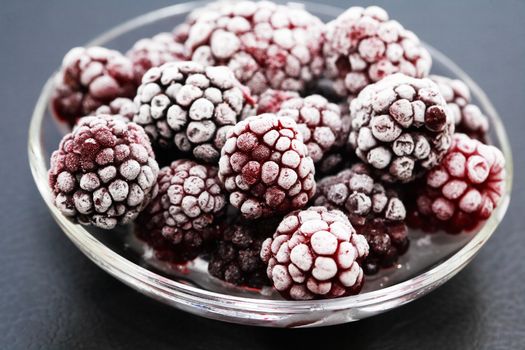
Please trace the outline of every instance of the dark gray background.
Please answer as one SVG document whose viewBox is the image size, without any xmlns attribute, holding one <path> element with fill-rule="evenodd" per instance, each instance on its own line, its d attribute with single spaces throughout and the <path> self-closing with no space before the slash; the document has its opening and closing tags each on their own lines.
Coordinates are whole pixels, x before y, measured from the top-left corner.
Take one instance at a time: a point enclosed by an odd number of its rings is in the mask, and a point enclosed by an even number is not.
<svg viewBox="0 0 525 350">
<path fill-rule="evenodd" d="M 506 217 L 494 236 L 472 263 L 451 281 L 426 297 L 394 311 L 356 323 L 322 329 L 292 331 L 252 328 L 225 324 L 191 316 L 160 304 L 133 291 L 97 268 L 70 243 L 51 218 L 33 183 L 27 163 L 26 140 L 30 115 L 42 85 L 69 48 L 79 45 L 123 20 L 175 2 L 165 0 L 128 2 L 112 0 L 70 1 L 63 0 L 3 1 L 0 6 L 0 112 L 3 122 L 0 132 L 0 349 L 70 349 L 77 348 L 118 349 L 166 347 L 202 349 L 221 348 L 259 349 L 282 346 L 286 341 L 295 341 L 296 348 L 317 342 L 327 348 L 386 348 L 525 349 L 525 284 L 523 210 L 525 204 L 523 156 L 525 149 L 525 71 L 523 65 L 525 54 L 525 1 L 376 1 L 387 9 L 392 16 L 449 56 L 468 72 L 489 95 L 506 123 L 515 156 L 515 182 L 512 202 Z M 330 4 L 348 6 L 345 0 L 323 0 Z"/>
</svg>

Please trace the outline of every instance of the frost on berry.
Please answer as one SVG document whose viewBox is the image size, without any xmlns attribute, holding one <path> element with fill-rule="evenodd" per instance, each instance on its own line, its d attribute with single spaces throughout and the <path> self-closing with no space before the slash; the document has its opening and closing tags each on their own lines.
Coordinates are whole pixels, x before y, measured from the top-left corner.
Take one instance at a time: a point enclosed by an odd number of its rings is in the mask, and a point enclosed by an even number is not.
<svg viewBox="0 0 525 350">
<path fill-rule="evenodd" d="M 326 25 L 324 33 L 325 40 L 323 50 L 326 65 L 325 74 L 328 78 L 333 79 L 336 91 L 342 96 L 356 95 L 366 86 L 394 73 L 402 73 L 409 76 L 420 78 L 428 76 L 431 65 L 431 56 L 412 32 L 407 30 L 395 20 L 390 20 L 387 12 L 376 6 L 364 8 L 355 6 L 350 8 L 334 20 Z"/>
<path fill-rule="evenodd" d="M 191 59 L 206 65 L 226 65 L 232 70 L 239 81 L 249 87 L 254 95 L 259 95 L 269 88 L 284 90 L 300 91 L 305 89 L 306 85 L 320 74 L 323 66 L 322 52 L 322 21 L 297 6 L 279 5 L 266 1 L 254 2 L 250 1 L 232 2 L 218 2 L 197 10 L 186 25 L 177 29 L 177 36 L 184 39 L 186 49 Z"/>
<path fill-rule="evenodd" d="M 184 46 L 180 43 L 178 43 L 172 33 L 162 32 L 150 38 L 145 38 L 138 40 L 126 54 L 133 64 L 138 79 L 140 84 L 140 79 L 146 71 L 153 67 L 158 67 L 165 63 L 176 61 L 184 61 L 186 58 Z"/>
<path fill-rule="evenodd" d="M 173 146 L 183 152 L 191 152 L 195 158 L 207 162 L 216 162 L 219 158 L 219 153 L 226 140 L 226 134 L 240 118 L 252 101 L 247 94 L 247 90 L 237 81 L 230 70 L 225 67 L 206 67 L 197 63 L 188 61 L 184 62 L 167 63 L 159 67 L 155 67 L 146 72 L 143 78 L 134 101 L 137 106 L 138 111 L 134 118 L 135 122 L 142 125 L 154 143 L 166 148 Z"/>
<path fill-rule="evenodd" d="M 73 126 L 79 118 L 91 114 L 102 105 L 106 105 L 118 98 L 131 98 L 135 95 L 137 84 L 133 65 L 130 60 L 116 51 L 100 47 L 92 47 L 86 48 L 78 47 L 70 50 L 64 57 L 61 68 L 54 80 L 54 89 L 51 99 L 51 107 L 55 117 Z"/>
<path fill-rule="evenodd" d="M 308 155 L 308 150 L 302 140 L 302 136 L 295 122 L 289 118 L 278 117 L 273 114 L 264 114 L 257 116 L 251 117 L 236 124 L 228 133 L 227 140 L 222 149 L 219 165 L 219 177 L 225 188 L 230 194 L 230 204 L 239 209 L 245 218 L 252 219 L 269 216 L 279 213 L 284 214 L 296 209 L 304 207 L 315 192 L 314 168 L 312 159 Z"/>
<path fill-rule="evenodd" d="M 370 252 L 363 265 L 364 270 L 366 274 L 374 274 L 382 267 L 390 267 L 396 262 L 399 256 L 406 252 L 408 245 L 407 229 L 405 224 L 406 210 L 403 203 L 393 189 L 387 188 L 372 178 L 370 170 L 363 163 L 357 163 L 350 168 L 344 170 L 333 176 L 326 177 L 318 182 L 317 191 L 314 204 L 328 208 L 340 210 L 347 215 L 357 232 L 365 237 L 370 247 Z"/>
<path fill-rule="evenodd" d="M 504 190 L 505 174 L 505 160 L 502 153 L 496 147 L 483 144 L 479 141 L 461 133 L 457 133 L 453 137 L 452 145 L 441 163 L 429 171 L 421 185 L 415 200 L 416 206 L 412 215 L 419 220 L 413 220 L 412 225 L 423 229 L 440 228 L 448 232 L 453 233 L 474 229 L 481 222 L 488 219 L 498 204 Z"/>
<path fill-rule="evenodd" d="M 308 149 L 308 153 L 314 162 L 319 162 L 327 151 L 333 148 L 342 130 L 341 110 L 337 104 L 330 103 L 323 97 L 319 95 L 311 95 L 304 98 L 298 97 L 289 99 L 281 103 L 280 109 L 276 115 L 280 117 L 289 117 L 295 121 L 303 137 L 303 141 Z"/>
<path fill-rule="evenodd" d="M 362 262 L 368 254 L 369 248 L 365 238 L 356 232 L 344 214 L 337 210 L 329 210 L 323 207 L 312 207 L 306 210 L 292 212 L 283 219 L 272 238 L 265 239 L 261 248 L 261 258 L 268 264 L 267 273 L 274 287 L 286 298 L 298 300 L 329 298 L 339 297 L 359 293 L 363 282 L 363 271 L 361 267 Z"/>
<path fill-rule="evenodd" d="M 394 74 L 378 82 L 368 86 L 351 102 L 350 109 L 352 127 L 348 140 L 358 157 L 376 169 L 382 174 L 385 180 L 390 181 L 408 182 L 439 163 L 450 146 L 454 125 L 452 114 L 438 88 L 431 80 L 412 78 L 402 74 Z"/>
<path fill-rule="evenodd" d="M 437 84 L 441 93 L 445 99 L 448 107 L 453 117 L 456 132 L 464 133 L 483 142 L 486 140 L 489 129 L 489 122 L 487 116 L 485 116 L 478 106 L 472 104 L 470 91 L 466 84 L 460 80 L 434 75 L 428 77 Z"/>
<path fill-rule="evenodd" d="M 156 182 L 159 169 L 147 136 L 142 128 L 120 116 L 101 115 L 82 118 L 73 131 L 62 139 L 58 150 L 52 154 L 49 175 L 49 182 L 56 207 L 67 217 L 76 222 L 87 225 L 93 225 L 105 229 L 112 229 L 118 224 L 127 224 L 134 220 L 156 194 L 157 190 Z"/>
</svg>

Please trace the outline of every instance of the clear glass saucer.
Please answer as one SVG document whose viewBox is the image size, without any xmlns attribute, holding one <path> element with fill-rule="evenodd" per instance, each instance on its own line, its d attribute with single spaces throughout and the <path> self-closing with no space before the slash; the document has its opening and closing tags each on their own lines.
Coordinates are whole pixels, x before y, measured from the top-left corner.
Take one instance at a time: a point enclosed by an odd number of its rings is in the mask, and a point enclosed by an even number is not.
<svg viewBox="0 0 525 350">
<path fill-rule="evenodd" d="M 317 327 L 355 321 L 387 311 L 423 296 L 447 281 L 467 265 L 491 236 L 501 221 L 509 204 L 513 170 L 511 151 L 505 130 L 499 116 L 487 97 L 471 78 L 442 53 L 427 45 L 433 57 L 432 73 L 461 79 L 470 87 L 474 100 L 491 120 L 491 142 L 499 147 L 505 155 L 507 176 L 504 194 L 499 205 L 492 216 L 477 232 L 454 235 L 433 234 L 428 235 L 415 231 L 410 231 L 411 247 L 396 266 L 367 279 L 363 292 L 359 295 L 336 299 L 308 301 L 286 301 L 270 289 L 250 290 L 231 286 L 212 277 L 207 272 L 207 262 L 202 257 L 183 267 L 172 266 L 155 260 L 150 250 L 134 238 L 129 227 L 107 232 L 70 223 L 53 205 L 47 179 L 49 156 L 56 147 L 64 131 L 54 121 L 47 107 L 51 89 L 51 79 L 46 83 L 35 107 L 30 126 L 28 147 L 30 164 L 35 182 L 51 213 L 64 232 L 82 252 L 103 269 L 126 284 L 146 295 L 176 308 L 201 316 L 234 323 L 273 327 Z M 126 52 L 137 39 L 151 36 L 162 31 L 169 31 L 183 20 L 190 11 L 202 5 L 206 2 L 192 2 L 172 6 L 151 12 L 126 22 L 94 39 L 87 45 L 100 45 Z M 326 22 L 338 15 L 343 10 L 329 6 L 305 3 L 305 7 Z"/>
</svg>

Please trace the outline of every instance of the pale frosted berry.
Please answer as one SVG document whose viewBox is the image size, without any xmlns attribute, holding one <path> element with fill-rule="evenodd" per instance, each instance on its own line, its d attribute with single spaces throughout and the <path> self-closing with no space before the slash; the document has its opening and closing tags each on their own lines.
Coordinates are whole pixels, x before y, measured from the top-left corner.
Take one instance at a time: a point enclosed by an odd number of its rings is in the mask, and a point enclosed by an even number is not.
<svg viewBox="0 0 525 350">
<path fill-rule="evenodd" d="M 309 155 L 315 163 L 319 162 L 322 158 L 324 154 L 333 148 L 343 128 L 341 117 L 341 111 L 338 105 L 329 102 L 323 97 L 319 95 L 311 95 L 304 98 L 298 97 L 289 99 L 281 103 L 280 110 L 276 113 L 278 117 L 289 117 L 295 121 L 303 137 L 303 141 L 307 147 Z"/>
<path fill-rule="evenodd" d="M 427 173 L 423 185 L 416 198 L 416 208 L 420 221 L 420 226 L 424 229 L 428 226 L 435 226 L 453 233 L 473 229 L 481 222 L 488 219 L 498 204 L 504 190 L 505 178 L 505 159 L 500 150 L 493 146 L 486 145 L 464 134 L 454 134 L 452 146 L 441 163 Z"/>
<path fill-rule="evenodd" d="M 77 47 L 70 50 L 64 57 L 61 68 L 54 80 L 54 89 L 51 99 L 51 107 L 55 117 L 73 126 L 79 118 L 93 113 L 97 108 L 110 102 L 119 97 L 131 98 L 135 95 L 137 86 L 133 65 L 130 60 L 116 51 L 100 47 Z"/>
<path fill-rule="evenodd" d="M 364 273 L 371 274 L 376 273 L 380 267 L 388 267 L 393 265 L 397 260 L 399 256 L 406 252 L 408 247 L 407 228 L 405 223 L 406 211 L 405 206 L 393 189 L 385 188 L 381 183 L 374 180 L 370 171 L 363 163 L 357 163 L 350 168 L 344 170 L 333 176 L 326 177 L 318 182 L 316 197 L 313 204 L 332 209 L 338 209 L 345 213 L 358 233 L 364 235 L 370 247 L 370 252 L 363 265 Z"/>
<path fill-rule="evenodd" d="M 454 127 L 452 115 L 447 107 L 446 103 L 437 86 L 429 79 L 422 79 L 412 78 L 402 74 L 394 74 L 366 87 L 351 103 L 350 110 L 352 121 L 352 128 L 348 139 L 357 156 L 377 170 L 388 181 L 408 182 L 439 163 L 450 146 Z"/>
<path fill-rule="evenodd" d="M 126 54 L 133 64 L 140 85 L 140 79 L 146 71 L 153 67 L 158 67 L 165 63 L 176 61 L 182 61 L 186 60 L 186 56 L 184 46 L 176 40 L 172 33 L 162 32 L 150 38 L 143 38 L 136 42 L 133 46 Z"/>
<path fill-rule="evenodd" d="M 60 143 L 59 149 L 52 154 L 49 175 L 49 181 L 55 205 L 63 215 L 76 222 L 86 225 L 92 225 L 105 229 L 112 229 L 118 224 L 127 224 L 134 220 L 156 194 L 157 189 L 156 182 L 159 169 L 148 138 L 143 129 L 134 123 L 130 123 L 120 116 L 99 115 L 82 118 L 72 132 L 64 137 Z"/>
<path fill-rule="evenodd" d="M 279 221 L 275 218 L 260 220 L 256 222 L 239 219 L 226 226 L 219 236 L 216 247 L 211 254 L 208 269 L 211 275 L 234 285 L 258 288 L 270 284 L 266 272 L 266 266 L 260 256 L 260 252 L 263 241 L 274 233 Z"/>
<path fill-rule="evenodd" d="M 180 159 L 161 169 L 158 177 L 159 194 L 151 203 L 142 215 L 146 223 L 155 226 L 159 226 L 164 236 L 176 242 L 180 241 L 181 232 L 193 230 L 201 231 L 212 225 L 223 212 L 226 202 L 224 194 L 217 177 L 217 168 L 213 166 L 200 164 L 190 160 Z"/>
<path fill-rule="evenodd" d="M 198 63 L 188 61 L 167 63 L 159 67 L 152 68 L 143 76 L 142 81 L 134 101 L 138 107 L 138 111 L 133 121 L 143 126 L 154 143 L 163 147 L 169 147 L 173 145 L 179 150 L 185 152 L 191 152 L 195 158 L 208 162 L 217 162 L 227 133 L 236 123 L 248 105 L 252 102 L 245 89 L 235 78 L 232 72 L 226 67 L 205 67 Z"/>
<path fill-rule="evenodd" d="M 183 41 L 192 60 L 207 65 L 226 65 L 234 72 L 239 81 L 249 87 L 254 95 L 259 95 L 269 88 L 300 91 L 305 89 L 306 85 L 320 74 L 323 66 L 322 52 L 322 22 L 317 18 L 298 6 L 280 5 L 266 1 L 241 1 L 239 2 L 223 2 L 213 3 L 211 8 L 198 9 L 198 15 L 192 16 L 186 25 L 177 29 L 177 36 Z"/>
<path fill-rule="evenodd" d="M 222 149 L 219 165 L 219 177 L 226 189 L 230 194 L 230 203 L 241 211 L 242 216 L 250 219 L 288 213 L 293 210 L 304 207 L 308 201 L 315 193 L 315 183 L 314 179 L 315 169 L 296 123 L 291 118 L 282 118 L 272 114 L 264 114 L 257 116 L 251 117 L 235 125 L 228 134 L 226 143 Z"/>
<path fill-rule="evenodd" d="M 368 253 L 369 247 L 364 236 L 357 234 L 345 215 L 339 210 L 329 210 L 323 207 L 312 207 L 306 210 L 292 212 L 283 219 L 272 238 L 265 240 L 261 248 L 261 258 L 268 264 L 267 273 L 274 287 L 278 291 L 286 298 L 300 300 L 340 297 L 359 293 L 363 283 L 363 271 L 361 265 Z"/>
<path fill-rule="evenodd" d="M 466 84 L 460 80 L 445 77 L 432 74 L 429 78 L 433 80 L 438 86 L 442 95 L 444 97 L 453 116 L 455 124 L 455 132 L 464 133 L 483 142 L 487 138 L 487 134 L 489 130 L 489 121 L 486 115 L 485 116 L 479 107 L 471 103 L 471 97 L 470 90 Z"/>
<path fill-rule="evenodd" d="M 257 114 L 270 113 L 277 113 L 281 108 L 282 103 L 293 98 L 301 97 L 298 93 L 294 91 L 285 91 L 279 90 L 269 89 L 259 96 L 257 103 Z"/>
<path fill-rule="evenodd" d="M 95 112 L 96 115 L 106 114 L 105 115 L 109 114 L 114 115 L 119 115 L 123 117 L 128 121 L 132 121 L 137 111 L 137 107 L 132 99 L 128 98 L 119 97 L 109 103 L 110 104 L 99 106 Z"/>
<path fill-rule="evenodd" d="M 337 18 L 325 26 L 325 41 L 323 49 L 326 67 L 325 75 L 333 80 L 336 91 L 342 96 L 355 95 L 367 85 L 378 81 L 390 74 L 399 73 L 419 78 L 427 76 L 431 67 L 431 56 L 421 43 L 415 34 L 407 30 L 395 20 L 390 20 L 386 11 L 376 5 L 365 8 L 355 6 L 348 9 Z"/>
</svg>

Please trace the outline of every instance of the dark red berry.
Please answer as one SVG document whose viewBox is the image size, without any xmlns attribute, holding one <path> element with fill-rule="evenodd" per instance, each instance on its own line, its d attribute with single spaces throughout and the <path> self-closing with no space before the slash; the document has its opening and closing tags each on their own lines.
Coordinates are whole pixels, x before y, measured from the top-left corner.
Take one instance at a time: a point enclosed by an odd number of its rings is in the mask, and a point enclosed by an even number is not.
<svg viewBox="0 0 525 350">
<path fill-rule="evenodd" d="M 432 230 L 440 228 L 452 233 L 457 233 L 463 230 L 472 230 L 485 220 L 488 219 L 499 202 L 504 190 L 505 176 L 505 160 L 502 153 L 496 147 L 483 144 L 479 141 L 471 138 L 464 134 L 454 134 L 452 145 L 441 164 L 429 171 L 421 185 L 415 200 L 415 214 L 412 214 L 409 223 L 426 230 Z"/>
<path fill-rule="evenodd" d="M 219 165 L 219 177 L 226 189 L 230 194 L 230 204 L 239 209 L 245 218 L 252 219 L 271 216 L 277 214 L 285 214 L 293 210 L 304 207 L 315 192 L 315 168 L 295 122 L 289 118 L 280 118 L 273 114 L 264 114 L 249 118 L 236 124 L 229 132 L 226 143 L 222 149 Z"/>
<path fill-rule="evenodd" d="M 148 137 L 141 127 L 119 116 L 100 115 L 82 118 L 72 132 L 64 137 L 60 143 L 59 149 L 52 154 L 49 175 L 49 181 L 55 204 L 62 214 L 74 221 L 86 225 L 90 224 L 105 229 L 112 229 L 118 224 L 128 224 L 134 220 L 156 194 L 157 190 L 156 180 L 159 170 Z"/>
<path fill-rule="evenodd" d="M 133 98 L 137 87 L 136 78 L 131 61 L 116 51 L 100 47 L 92 47 L 86 48 L 78 47 L 70 50 L 64 57 L 61 68 L 54 81 L 54 91 L 52 96 L 51 105 L 53 113 L 58 119 L 73 126 L 79 118 L 93 113 L 98 107 L 108 104 L 118 97 Z"/>
<path fill-rule="evenodd" d="M 365 8 L 354 6 L 344 12 L 336 19 L 325 26 L 325 40 L 323 52 L 326 63 L 325 75 L 334 81 L 335 90 L 342 96 L 356 95 L 367 85 L 378 81 L 391 74 L 400 73 L 410 76 L 420 78 L 427 76 L 431 67 L 431 56 L 412 32 L 405 29 L 396 21 L 390 20 L 386 11 L 376 5 Z"/>
<path fill-rule="evenodd" d="M 362 261 L 367 256 L 369 248 L 365 238 L 356 232 L 344 214 L 337 210 L 329 210 L 323 207 L 311 207 L 306 210 L 292 212 L 283 219 L 272 238 L 268 238 L 262 245 L 261 256 L 268 265 L 268 275 L 274 287 L 278 291 L 286 298 L 300 300 L 340 297 L 360 293 L 363 281 Z"/>
</svg>

